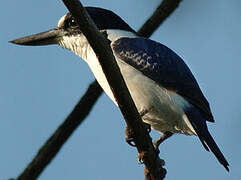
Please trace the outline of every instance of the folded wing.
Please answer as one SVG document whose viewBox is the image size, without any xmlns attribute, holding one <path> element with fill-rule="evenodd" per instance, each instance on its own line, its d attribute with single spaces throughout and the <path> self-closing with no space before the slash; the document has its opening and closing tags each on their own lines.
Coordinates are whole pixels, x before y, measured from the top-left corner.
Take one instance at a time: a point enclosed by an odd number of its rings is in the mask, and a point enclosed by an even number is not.
<svg viewBox="0 0 241 180">
<path fill-rule="evenodd" d="M 190 103 L 199 109 L 202 113 L 205 119 L 211 122 L 214 122 L 210 107 L 208 102 L 201 91 L 194 77 L 188 67 L 185 63 L 177 54 L 167 47 L 161 44 L 151 40 L 141 37 L 136 38 L 121 38 L 111 43 L 115 55 L 122 60 L 135 68 L 154 81 L 158 84 L 167 89 L 174 91 L 186 99 Z"/>
</svg>

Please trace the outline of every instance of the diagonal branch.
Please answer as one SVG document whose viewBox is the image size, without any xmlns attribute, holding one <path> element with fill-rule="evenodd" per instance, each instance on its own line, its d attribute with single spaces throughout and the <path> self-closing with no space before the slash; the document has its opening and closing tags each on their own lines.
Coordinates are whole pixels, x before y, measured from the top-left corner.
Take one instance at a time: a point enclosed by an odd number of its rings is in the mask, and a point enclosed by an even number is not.
<svg viewBox="0 0 241 180">
<path fill-rule="evenodd" d="M 152 140 L 143 123 L 133 101 L 123 78 L 114 56 L 107 39 L 100 33 L 93 21 L 90 17 L 88 13 L 82 5 L 78 0 L 62 0 L 75 19 L 78 24 L 81 31 L 87 39 L 93 50 L 98 58 L 100 64 L 104 73 L 113 93 L 119 107 L 125 119 L 127 126 L 133 133 L 133 140 L 139 153 L 139 155 L 143 161 L 143 162 L 150 173 L 151 178 L 154 180 L 162 180 L 165 175 L 161 173 L 163 172 L 161 162 L 152 143 Z"/>
<path fill-rule="evenodd" d="M 36 156 L 27 167 L 19 176 L 16 180 L 32 180 L 36 179 L 55 156 L 63 145 L 68 139 L 74 131 L 83 121 L 86 118 L 90 111 L 93 106 L 98 99 L 102 91 L 102 90 L 97 81 L 93 81 L 95 82 L 91 83 L 85 94 L 82 97 L 78 103 L 70 114 L 66 119 L 58 128 L 52 136 L 47 140 L 45 144 L 41 147 Z"/>
<path fill-rule="evenodd" d="M 160 4 L 152 15 L 144 24 L 139 30 L 138 33 L 141 36 L 146 37 L 150 37 L 159 26 L 163 23 L 166 18 L 170 16 L 179 5 L 182 0 L 163 0 L 161 4 Z"/>
<path fill-rule="evenodd" d="M 20 180 L 32 179 L 33 180 L 37 178 L 56 155 L 60 149 L 63 145 L 68 139 L 74 131 L 83 121 L 89 113 L 92 108 L 100 95 L 101 95 L 102 91 L 101 87 L 99 86 L 97 81 L 93 81 L 90 85 L 88 89 L 74 109 L 69 115 L 66 119 L 46 142 L 41 148 L 37 154 L 25 169 L 19 176 L 17 179 Z M 153 14 L 141 28 L 138 32 L 139 35 L 143 36 L 148 38 L 158 27 L 175 9 L 180 1 L 181 0 L 163 0 L 157 9 Z M 145 169 L 146 179 L 150 179 L 149 173 L 147 169 Z M 158 19 L 159 23 L 146 23 L 149 22 L 154 22 Z M 161 14 L 166 14 L 166 17 Z M 169 12 L 168 14 L 165 12 Z M 166 8 L 159 8 L 164 7 Z"/>
</svg>

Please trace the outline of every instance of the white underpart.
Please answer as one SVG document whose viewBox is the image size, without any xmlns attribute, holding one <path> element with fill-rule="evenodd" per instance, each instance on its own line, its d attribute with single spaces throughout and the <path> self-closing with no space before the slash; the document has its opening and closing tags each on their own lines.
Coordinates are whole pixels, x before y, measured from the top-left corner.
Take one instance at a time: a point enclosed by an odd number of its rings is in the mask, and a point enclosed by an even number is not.
<svg viewBox="0 0 241 180">
<path fill-rule="evenodd" d="M 196 134 L 193 128 L 183 110 L 185 106 L 191 106 L 186 100 L 176 93 L 168 90 L 162 87 L 149 78 L 145 76 L 139 71 L 134 68 L 121 60 L 119 58 L 115 57 L 120 68 L 122 74 L 132 97 L 137 108 L 139 112 L 148 111 L 143 117 L 143 121 L 151 125 L 152 128 L 157 130 L 161 132 L 169 131 L 175 133 Z M 71 50 L 87 62 L 95 77 L 106 93 L 112 100 L 117 105 L 115 99 L 111 90 L 96 56 L 86 39 L 83 35 L 76 36 L 64 37 L 60 44 L 63 47 Z M 132 33 L 118 30 L 107 30 L 108 38 L 112 42 L 122 37 L 137 37 Z"/>
</svg>

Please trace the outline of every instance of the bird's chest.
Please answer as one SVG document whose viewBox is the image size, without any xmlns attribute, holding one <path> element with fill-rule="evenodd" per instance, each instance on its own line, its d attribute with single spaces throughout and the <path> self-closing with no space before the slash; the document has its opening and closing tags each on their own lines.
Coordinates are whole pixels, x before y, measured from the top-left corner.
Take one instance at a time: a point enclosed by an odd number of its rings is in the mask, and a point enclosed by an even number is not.
<svg viewBox="0 0 241 180">
<path fill-rule="evenodd" d="M 123 61 L 115 57 L 127 86 L 135 104 L 140 114 L 144 114 L 142 117 L 143 121 L 150 124 L 153 128 L 159 131 L 163 132 L 168 131 L 175 132 L 179 132 L 187 134 L 191 134 L 192 132 L 188 126 L 184 119 L 185 115 L 183 109 L 189 103 L 175 92 L 171 92 L 164 88 L 159 85 L 151 79 L 144 75 L 139 71 L 134 68 Z M 97 80 L 107 95 L 111 98 L 113 102 L 117 105 L 113 94 L 94 52 L 90 46 L 88 42 L 84 36 L 72 36 L 64 39 L 60 42 L 61 46 L 70 49 L 85 60 L 88 64 Z M 122 36 L 126 36 L 126 32 L 121 32 L 122 34 L 118 31 L 118 33 L 109 33 L 108 39 L 109 38 L 114 41 Z"/>
<path fill-rule="evenodd" d="M 149 83 L 147 79 L 142 74 L 142 73 L 136 70 L 124 62 L 116 58 L 119 67 L 126 84 L 135 103 L 138 109 L 149 109 L 151 98 L 152 100 L 151 92 L 151 88 Z M 105 76 L 99 63 L 97 59 L 93 56 L 96 56 L 93 54 L 91 59 L 93 60 L 87 62 L 94 75 L 101 86 L 107 95 L 111 98 L 113 102 L 117 105 L 117 103 Z"/>
<path fill-rule="evenodd" d="M 139 71 L 135 69 L 131 66 L 120 60 L 116 57 L 118 64 L 124 79 L 132 97 L 135 104 L 139 112 L 145 114 L 142 119 L 146 122 L 152 125 L 153 128 L 161 131 L 165 131 L 165 129 L 170 129 L 170 127 L 174 128 L 174 127 L 182 117 L 183 114 L 182 109 L 177 106 L 176 105 L 171 96 L 173 96 L 166 89 L 161 87 L 152 80 L 144 75 Z M 92 60 L 87 62 L 97 80 L 107 95 L 111 98 L 113 102 L 117 105 L 113 94 L 107 81 L 100 65 L 94 54 L 89 54 Z"/>
</svg>

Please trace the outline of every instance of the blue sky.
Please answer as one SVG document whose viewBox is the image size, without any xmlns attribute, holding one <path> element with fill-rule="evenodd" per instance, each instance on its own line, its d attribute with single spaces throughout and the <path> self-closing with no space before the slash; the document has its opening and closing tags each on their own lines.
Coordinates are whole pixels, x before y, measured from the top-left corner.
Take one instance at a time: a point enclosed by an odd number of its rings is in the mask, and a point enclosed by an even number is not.
<svg viewBox="0 0 241 180">
<path fill-rule="evenodd" d="M 47 30 L 56 26 L 58 19 L 68 11 L 61 1 L 34 1 L 28 0 L 16 1 L 3 1 L 0 13 L 1 26 L 0 41 L 0 50 L 2 57 L 0 61 L 0 140 L 1 144 L 0 157 L 0 179 L 5 179 L 17 176 L 30 161 L 45 141 L 70 112 L 90 83 L 94 78 L 87 66 L 81 59 L 72 53 L 57 46 L 39 47 L 21 47 L 8 43 L 8 41 L 23 36 Z M 205 151 L 197 137 L 181 135 L 174 135 L 161 146 L 161 157 L 166 160 L 167 175 L 166 180 L 185 179 L 207 179 L 232 180 L 241 178 L 240 164 L 241 156 L 241 109 L 241 38 L 240 34 L 241 30 L 241 2 L 237 0 L 206 0 L 200 1 L 184 0 L 172 15 L 153 35 L 151 39 L 161 42 L 172 49 L 184 59 L 191 69 L 209 102 L 216 121 L 215 125 L 209 122 L 209 129 L 214 138 L 230 164 L 230 173 L 226 172 L 224 168 L 218 163 L 213 154 Z M 125 123 L 117 107 L 108 99 L 106 95 L 102 95 L 88 118 L 75 132 L 56 157 L 39 178 L 40 180 L 69 179 L 143 179 L 143 166 L 136 163 L 137 154 L 135 149 L 127 145 L 124 140 Z M 84 0 L 83 5 L 103 7 L 114 11 L 135 29 L 139 28 L 151 14 L 160 1 L 139 0 L 131 0 L 114 1 L 108 0 L 91 1 Z M 152 132 L 152 137 L 157 137 L 158 133 Z"/>
</svg>

